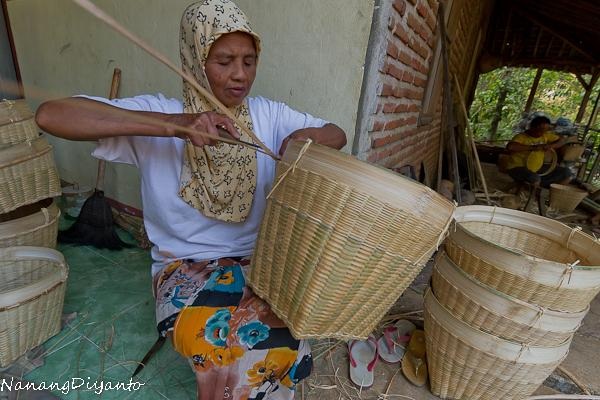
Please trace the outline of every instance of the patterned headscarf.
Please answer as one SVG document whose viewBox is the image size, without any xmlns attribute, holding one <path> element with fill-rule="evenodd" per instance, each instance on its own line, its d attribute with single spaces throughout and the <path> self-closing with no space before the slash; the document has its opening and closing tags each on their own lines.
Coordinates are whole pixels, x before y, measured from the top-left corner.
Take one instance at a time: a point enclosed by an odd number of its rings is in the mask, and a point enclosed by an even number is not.
<svg viewBox="0 0 600 400">
<path fill-rule="evenodd" d="M 215 146 L 207 146 L 197 147 L 188 141 L 185 146 L 179 195 L 186 203 L 199 210 L 206 216 L 227 222 L 243 222 L 249 214 L 256 188 L 257 168 L 257 157 L 255 151 L 239 145 L 232 145 L 221 142 Z M 204 68 L 211 46 L 224 34 L 235 32 L 244 32 L 250 34 L 255 41 L 257 54 L 260 50 L 260 38 L 251 28 L 244 13 L 231 0 L 204 0 L 191 4 L 184 12 L 181 23 L 180 52 L 183 70 L 194 77 L 201 86 L 212 92 Z M 207 99 L 188 83 L 184 81 L 183 87 L 184 113 L 198 113 L 218 110 Z M 253 126 L 246 99 L 242 104 L 230 109 L 240 122 L 253 131 Z M 240 140 L 253 142 L 252 138 L 236 127 L 241 136 Z"/>
</svg>

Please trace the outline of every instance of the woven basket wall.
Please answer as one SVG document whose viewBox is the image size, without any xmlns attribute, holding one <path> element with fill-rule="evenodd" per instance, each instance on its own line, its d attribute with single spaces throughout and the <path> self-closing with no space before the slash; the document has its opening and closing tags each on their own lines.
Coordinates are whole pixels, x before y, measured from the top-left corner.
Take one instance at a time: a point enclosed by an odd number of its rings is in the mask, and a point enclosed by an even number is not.
<svg viewBox="0 0 600 400">
<path fill-rule="evenodd" d="M 570 340 L 556 347 L 530 347 L 504 340 L 471 327 L 456 318 L 440 304 L 431 291 L 427 291 L 425 298 L 425 319 L 426 345 L 429 375 L 432 393 L 442 398 L 483 400 L 514 399 L 523 399 L 532 394 L 556 368 L 568 354 Z"/>
<path fill-rule="evenodd" d="M 0 125 L 0 149 L 8 147 L 8 146 L 34 140 L 38 138 L 39 134 L 38 128 L 33 118 L 29 118 L 24 120 L 3 125 Z"/>
<path fill-rule="evenodd" d="M 0 249 L 0 366 L 5 367 L 33 348 L 39 345 L 59 332 L 61 327 L 61 319 L 68 268 L 61 253 L 54 250 L 37 247 L 24 246 Z"/>
<path fill-rule="evenodd" d="M 589 308 L 582 312 L 576 313 L 566 313 L 554 312 L 540 307 L 536 307 L 488 287 L 472 279 L 455 265 L 441 250 L 437 255 L 432 277 L 432 289 L 440 303 L 451 312 L 453 316 L 475 328 L 507 340 L 519 343 L 538 346 L 553 346 L 561 344 L 570 338 L 579 327 Z"/>
<path fill-rule="evenodd" d="M 268 200 L 252 262 L 249 284 L 257 295 L 266 300 L 296 338 L 310 338 L 329 337 L 343 339 L 367 337 L 387 311 L 417 275 L 438 245 L 449 224 L 454 208 L 452 204 L 428 188 L 386 170 L 369 165 L 342 153 L 322 146 L 312 145 L 293 171 L 286 176 Z M 277 176 L 281 177 L 300 152 L 300 143 L 293 141 L 277 169 Z"/>
<path fill-rule="evenodd" d="M 579 312 L 585 310 L 600 290 L 600 243 L 590 236 L 556 221 L 528 213 L 507 209 L 482 206 L 458 207 L 455 216 L 457 223 L 451 229 L 451 233 L 445 243 L 445 250 L 454 263 L 471 276 L 486 285 L 523 301 L 553 310 L 567 312 Z"/>
<path fill-rule="evenodd" d="M 61 193 L 60 182 L 53 156 L 52 148 L 44 138 L 39 138 L 32 142 L 16 145 L 0 150 L 0 188 L 0 213 L 6 213 L 24 205 L 30 204 L 46 198 L 59 196 Z"/>
<path fill-rule="evenodd" d="M 26 101 L 21 99 L 22 100 L 6 100 L 0 101 L 0 126 L 24 120 L 33 117 L 33 113 Z"/>
<path fill-rule="evenodd" d="M 581 202 L 588 194 L 588 192 L 572 186 L 556 184 L 550 184 L 550 197 L 549 206 L 551 209 L 565 213 L 572 213 Z"/>
<path fill-rule="evenodd" d="M 56 204 L 52 202 L 49 207 L 40 209 L 39 211 L 33 214 L 12 220 L 0 223 L 0 248 L 15 246 L 34 246 L 52 248 L 56 247 L 57 236 L 60 211 Z"/>
</svg>

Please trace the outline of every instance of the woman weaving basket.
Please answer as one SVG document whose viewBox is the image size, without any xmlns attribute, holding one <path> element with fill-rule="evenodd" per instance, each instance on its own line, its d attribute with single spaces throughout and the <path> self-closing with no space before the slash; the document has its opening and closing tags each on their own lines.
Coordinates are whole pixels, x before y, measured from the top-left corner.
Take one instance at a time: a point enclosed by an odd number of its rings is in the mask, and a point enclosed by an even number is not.
<svg viewBox="0 0 600 400">
<path fill-rule="evenodd" d="M 43 129 L 59 137 L 75 140 L 100 140 L 93 156 L 106 160 L 136 165 L 140 169 L 145 228 L 154 245 L 152 252 L 157 324 L 159 335 L 171 337 L 175 349 L 189 359 L 196 376 L 199 399 L 293 399 L 295 383 L 310 374 L 312 363 L 308 342 L 295 340 L 267 304 L 252 293 L 244 280 L 265 206 L 266 197 L 275 177 L 275 160 L 246 147 L 213 141 L 204 136 L 165 128 L 139 116 L 175 124 L 217 136 L 221 127 L 235 138 L 249 143 L 252 138 L 236 128 L 231 120 L 217 112 L 205 96 L 184 81 L 183 101 L 148 95 L 110 101 L 102 98 L 79 97 L 45 102 L 38 110 L 36 120 Z M 315 142 L 339 149 L 347 143 L 344 132 L 336 126 L 265 98 L 247 98 L 255 77 L 261 40 L 251 29 L 245 16 L 230 0 L 204 0 L 189 6 L 184 12 L 181 23 L 180 49 L 183 68 L 227 107 L 274 152 L 283 152 L 288 141 L 311 139 Z"/>
</svg>

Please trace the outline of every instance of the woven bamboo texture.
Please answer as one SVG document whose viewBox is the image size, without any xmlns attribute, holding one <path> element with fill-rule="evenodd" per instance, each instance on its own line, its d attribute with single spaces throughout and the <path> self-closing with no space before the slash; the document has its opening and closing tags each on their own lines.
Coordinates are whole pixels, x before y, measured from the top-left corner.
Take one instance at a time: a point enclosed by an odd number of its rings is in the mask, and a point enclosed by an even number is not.
<svg viewBox="0 0 600 400">
<path fill-rule="evenodd" d="M 427 291 L 425 298 L 425 325 L 427 360 L 432 393 L 442 398 L 483 400 L 514 399 L 524 399 L 536 390 L 568 354 L 570 340 L 556 347 L 529 347 L 501 339 L 471 327 L 456 318 L 440 304 L 431 291 Z"/>
<path fill-rule="evenodd" d="M 534 306 L 499 292 L 472 279 L 462 271 L 441 251 L 437 255 L 432 277 L 432 289 L 440 303 L 445 307 L 457 318 L 473 327 L 502 338 L 508 340 L 529 345 L 542 346 L 553 346 L 561 344 L 570 338 L 579 327 L 589 308 L 582 312 L 576 313 L 561 313 Z"/>
<path fill-rule="evenodd" d="M 438 245 L 451 219 L 453 205 L 426 187 L 385 170 L 368 165 L 342 153 L 313 144 L 293 171 L 286 176 L 268 200 L 253 259 L 249 282 L 256 294 L 266 300 L 296 338 L 366 338 L 388 310 L 417 275 Z M 277 169 L 277 176 L 281 177 L 299 153 L 299 145 L 293 142 Z"/>
<path fill-rule="evenodd" d="M 483 206 L 458 207 L 455 216 L 457 221 L 445 243 L 445 249 L 451 260 L 465 272 L 484 284 L 523 301 L 553 310 L 567 312 L 579 312 L 585 310 L 600 290 L 600 243 L 590 236 L 556 221 L 531 214 L 513 210 Z"/>
<path fill-rule="evenodd" d="M 24 120 L 33 117 L 33 113 L 25 100 L 4 100 L 0 102 L 0 126 Z"/>
<path fill-rule="evenodd" d="M 59 176 L 53 158 L 52 148 L 44 138 L 39 138 L 32 142 L 15 145 L 0 151 L 0 195 L 0 213 L 6 213 L 21 206 L 33 203 L 46 198 L 59 196 L 61 192 Z"/>
<path fill-rule="evenodd" d="M 56 247 L 58 227 L 58 223 L 60 211 L 54 202 L 47 208 L 42 208 L 37 212 L 33 214 L 12 220 L 0 223 L 0 248 L 16 246 L 32 246 L 52 248 Z"/>
<path fill-rule="evenodd" d="M 24 120 L 3 125 L 0 125 L 0 148 L 5 148 L 12 145 L 34 140 L 38 138 L 39 134 L 38 128 L 33 118 L 29 118 Z"/>
<path fill-rule="evenodd" d="M 572 186 L 557 184 L 550 184 L 550 197 L 549 206 L 551 209 L 565 213 L 572 213 L 581 202 L 588 194 L 588 192 Z"/>
<path fill-rule="evenodd" d="M 0 249 L 0 366 L 5 367 L 33 348 L 39 345 L 59 332 L 68 272 L 68 268 L 62 255 L 54 250 L 37 247 L 24 246 Z"/>
</svg>

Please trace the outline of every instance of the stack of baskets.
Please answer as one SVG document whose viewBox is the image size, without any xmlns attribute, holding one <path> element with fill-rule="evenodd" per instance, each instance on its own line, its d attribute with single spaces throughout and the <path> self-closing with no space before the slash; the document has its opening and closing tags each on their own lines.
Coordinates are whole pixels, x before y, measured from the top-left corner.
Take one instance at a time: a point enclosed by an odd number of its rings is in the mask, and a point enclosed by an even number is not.
<svg viewBox="0 0 600 400">
<path fill-rule="evenodd" d="M 432 287 L 425 298 L 425 326 L 432 393 L 443 398 L 496 399 L 518 399 L 526 397 L 535 391 L 567 355 L 572 338 L 589 309 L 590 302 L 600 291 L 600 244 L 593 238 L 554 220 L 514 210 L 482 206 L 458 207 L 455 216 L 456 221 L 442 251 L 437 256 L 432 279 Z"/>
<path fill-rule="evenodd" d="M 303 150 L 301 142 L 292 140 L 276 170 L 280 183 L 269 198 L 252 261 L 249 283 L 255 293 L 267 301 L 276 314 L 284 321 L 296 338 L 313 338 L 364 339 L 371 333 L 384 315 L 413 280 L 439 245 L 452 220 L 454 205 L 427 187 L 387 170 L 370 165 L 341 152 L 314 144 Z"/>
<path fill-rule="evenodd" d="M 55 251 L 60 212 L 53 198 L 61 194 L 60 183 L 51 148 L 46 139 L 40 136 L 32 112 L 24 100 L 0 101 L 0 192 L 0 367 L 5 367 L 29 350 L 56 334 L 60 328 L 60 324 L 67 272 L 67 267 L 61 254 Z"/>
</svg>

